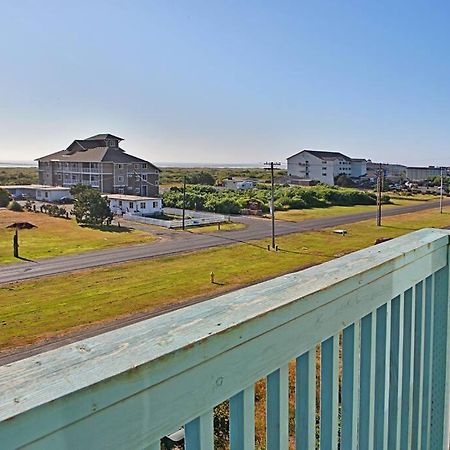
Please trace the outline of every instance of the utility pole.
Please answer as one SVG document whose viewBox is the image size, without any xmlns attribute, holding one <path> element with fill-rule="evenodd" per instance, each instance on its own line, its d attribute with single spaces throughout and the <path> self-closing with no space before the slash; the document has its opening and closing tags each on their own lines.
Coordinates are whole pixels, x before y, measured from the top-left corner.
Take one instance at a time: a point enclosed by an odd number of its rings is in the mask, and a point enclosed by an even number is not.
<svg viewBox="0 0 450 450">
<path fill-rule="evenodd" d="M 274 195 L 274 165 L 279 166 L 282 164 L 281 163 L 271 161 L 273 162 L 266 162 L 265 165 L 270 167 L 266 168 L 271 171 L 271 197 L 270 204 L 271 214 L 272 236 L 272 242 L 271 246 L 272 250 L 276 250 L 277 249 L 275 241 L 275 218 Z"/>
<path fill-rule="evenodd" d="M 183 179 L 183 202 L 182 221 L 182 229 L 185 230 L 185 218 L 186 200 L 186 176 L 184 176 Z"/>
<path fill-rule="evenodd" d="M 377 211 L 376 224 L 377 226 L 381 226 L 382 222 L 382 201 L 383 181 L 384 183 L 383 176 L 383 172 L 382 165 L 380 162 L 377 177 Z"/>
<path fill-rule="evenodd" d="M 443 167 L 441 167 L 440 172 L 440 212 L 442 215 L 443 211 Z"/>
</svg>

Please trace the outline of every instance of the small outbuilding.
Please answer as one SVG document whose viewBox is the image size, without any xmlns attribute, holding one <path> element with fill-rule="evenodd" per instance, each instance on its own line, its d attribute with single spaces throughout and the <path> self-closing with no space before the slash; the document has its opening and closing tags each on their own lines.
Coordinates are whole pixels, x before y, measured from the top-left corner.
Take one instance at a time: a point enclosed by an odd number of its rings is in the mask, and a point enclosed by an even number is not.
<svg viewBox="0 0 450 450">
<path fill-rule="evenodd" d="M 154 216 L 162 213 L 162 199 L 155 197 L 148 197 L 119 194 L 109 194 L 105 196 L 108 200 L 111 211 L 115 214 L 121 215 L 124 214 L 131 214 L 143 216 Z"/>
<path fill-rule="evenodd" d="M 31 185 L 16 185 L 0 186 L 2 188 L 6 190 L 15 198 L 20 198 L 36 200 L 48 202 L 58 202 L 62 198 L 72 198 L 69 187 L 29 184 Z"/>
</svg>

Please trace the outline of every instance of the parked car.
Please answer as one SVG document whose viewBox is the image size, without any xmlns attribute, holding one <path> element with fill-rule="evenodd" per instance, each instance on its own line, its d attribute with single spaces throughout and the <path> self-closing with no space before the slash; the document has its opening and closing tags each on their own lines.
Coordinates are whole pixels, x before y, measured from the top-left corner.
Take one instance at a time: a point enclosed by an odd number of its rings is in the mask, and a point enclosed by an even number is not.
<svg viewBox="0 0 450 450">
<path fill-rule="evenodd" d="M 74 203 L 74 199 L 70 197 L 64 196 L 58 200 L 58 203 L 65 204 L 70 204 Z"/>
<path fill-rule="evenodd" d="M 14 195 L 12 195 L 12 198 L 17 201 L 26 200 L 27 198 L 26 196 L 21 193 L 18 194 Z"/>
</svg>

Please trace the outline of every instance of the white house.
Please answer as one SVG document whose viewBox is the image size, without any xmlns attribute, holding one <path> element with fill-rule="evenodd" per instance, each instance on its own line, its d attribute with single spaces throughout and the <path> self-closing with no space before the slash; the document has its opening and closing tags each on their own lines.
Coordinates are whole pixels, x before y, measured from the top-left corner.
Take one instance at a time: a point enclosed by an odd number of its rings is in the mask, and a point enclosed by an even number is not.
<svg viewBox="0 0 450 450">
<path fill-rule="evenodd" d="M 162 213 L 162 199 L 154 197 L 147 197 L 119 194 L 108 194 L 107 197 L 111 211 L 115 214 L 121 215 L 124 214 L 131 214 L 143 216 L 150 216 Z"/>
<path fill-rule="evenodd" d="M 226 189 L 239 190 L 246 190 L 251 189 L 255 187 L 255 181 L 253 180 L 233 177 L 232 178 L 228 178 L 223 180 L 223 185 Z"/>
<path fill-rule="evenodd" d="M 287 165 L 288 175 L 294 177 L 307 180 L 316 180 L 330 185 L 334 185 L 334 177 L 341 174 L 345 174 L 350 177 L 352 172 L 351 158 L 348 157 L 338 152 L 308 150 L 304 150 L 287 158 Z"/>
<path fill-rule="evenodd" d="M 28 199 L 33 199 L 41 201 L 50 202 L 56 202 L 64 197 L 68 198 L 72 198 L 69 187 L 56 186 L 42 185 L 38 185 L 33 184 L 29 185 L 22 185 L 0 186 L 2 188 L 8 191 L 14 197 L 18 196 L 22 196 Z"/>
</svg>

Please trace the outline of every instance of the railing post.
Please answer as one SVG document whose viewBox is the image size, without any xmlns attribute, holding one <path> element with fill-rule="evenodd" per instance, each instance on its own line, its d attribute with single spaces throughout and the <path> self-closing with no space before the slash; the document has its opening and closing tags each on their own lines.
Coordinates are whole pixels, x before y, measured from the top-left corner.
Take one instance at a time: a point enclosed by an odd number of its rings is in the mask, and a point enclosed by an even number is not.
<svg viewBox="0 0 450 450">
<path fill-rule="evenodd" d="M 449 376 L 449 344 L 448 340 L 449 336 L 449 265 L 447 261 L 447 266 L 438 271 L 434 276 L 434 310 L 433 333 L 432 370 L 431 415 L 430 434 L 430 448 L 435 449 L 448 449 L 449 431 Z"/>
</svg>

